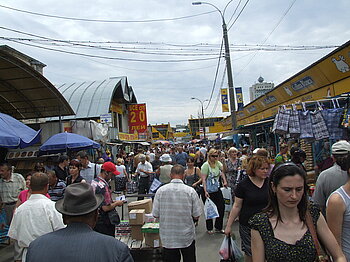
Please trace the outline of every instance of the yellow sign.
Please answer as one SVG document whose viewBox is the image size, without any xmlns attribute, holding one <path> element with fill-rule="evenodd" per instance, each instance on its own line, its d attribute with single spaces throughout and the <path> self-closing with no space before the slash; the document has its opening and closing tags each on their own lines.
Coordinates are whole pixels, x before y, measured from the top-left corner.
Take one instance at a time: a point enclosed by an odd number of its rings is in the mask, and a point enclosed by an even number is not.
<svg viewBox="0 0 350 262">
<path fill-rule="evenodd" d="M 123 114 L 123 112 L 122 105 L 116 103 L 112 101 L 110 110 L 119 114 Z"/>
<path fill-rule="evenodd" d="M 133 141 L 138 140 L 138 134 L 136 131 L 134 134 L 124 133 L 119 132 L 119 139 L 123 141 Z"/>
<path fill-rule="evenodd" d="M 227 88 L 223 88 L 225 89 L 221 89 L 221 94 L 222 108 L 222 112 L 229 112 L 228 99 L 228 92 Z"/>
</svg>

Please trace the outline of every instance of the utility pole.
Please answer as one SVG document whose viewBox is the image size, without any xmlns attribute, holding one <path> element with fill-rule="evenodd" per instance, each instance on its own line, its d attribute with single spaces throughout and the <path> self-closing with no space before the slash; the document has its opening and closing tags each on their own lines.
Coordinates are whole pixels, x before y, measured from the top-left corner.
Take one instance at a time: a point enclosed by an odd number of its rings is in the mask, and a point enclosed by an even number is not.
<svg viewBox="0 0 350 262">
<path fill-rule="evenodd" d="M 223 37 L 224 41 L 225 51 L 225 58 L 227 70 L 228 84 L 229 91 L 230 109 L 231 114 L 232 130 L 235 130 L 237 126 L 236 117 L 235 93 L 234 91 L 233 82 L 232 70 L 231 63 L 229 45 L 227 29 L 227 26 L 225 21 L 224 16 L 227 6 L 234 0 L 230 0 L 226 5 L 223 12 L 220 9 L 214 5 L 210 3 L 206 2 L 193 2 L 192 5 L 200 5 L 204 4 L 209 5 L 213 7 L 220 13 L 222 20 Z"/>
</svg>

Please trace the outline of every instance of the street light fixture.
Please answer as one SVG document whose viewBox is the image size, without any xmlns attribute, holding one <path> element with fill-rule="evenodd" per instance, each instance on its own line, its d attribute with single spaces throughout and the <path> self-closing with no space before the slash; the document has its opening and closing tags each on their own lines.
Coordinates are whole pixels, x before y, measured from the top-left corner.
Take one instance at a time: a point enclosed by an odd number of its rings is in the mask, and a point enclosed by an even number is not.
<svg viewBox="0 0 350 262">
<path fill-rule="evenodd" d="M 232 130 L 235 130 L 237 126 L 236 119 L 236 112 L 235 97 L 233 85 L 233 80 L 231 64 L 229 45 L 228 39 L 227 28 L 226 23 L 224 17 L 226 9 L 231 2 L 234 0 L 230 0 L 226 5 L 222 12 L 218 7 L 213 4 L 206 2 L 193 2 L 192 5 L 200 5 L 204 4 L 209 5 L 216 9 L 216 11 L 218 11 L 221 16 L 222 20 L 223 35 L 225 50 L 225 57 L 227 70 L 228 84 L 229 90 L 230 106 L 231 116 L 232 126 Z"/>
<path fill-rule="evenodd" d="M 195 97 L 191 97 L 192 100 L 197 100 L 199 101 L 201 105 L 202 117 L 201 126 L 203 129 L 204 139 L 206 139 L 205 123 L 204 110 L 203 103 L 210 100 L 207 99 L 203 101 L 203 102 L 199 99 Z"/>
</svg>

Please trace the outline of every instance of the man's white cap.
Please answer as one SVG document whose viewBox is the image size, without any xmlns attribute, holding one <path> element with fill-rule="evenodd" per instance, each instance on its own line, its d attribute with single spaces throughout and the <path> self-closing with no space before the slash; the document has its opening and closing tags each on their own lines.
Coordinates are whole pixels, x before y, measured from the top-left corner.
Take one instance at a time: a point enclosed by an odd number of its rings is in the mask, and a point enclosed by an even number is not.
<svg viewBox="0 0 350 262">
<path fill-rule="evenodd" d="M 345 140 L 340 140 L 332 145 L 332 154 L 346 154 L 350 153 L 350 143 Z"/>
</svg>

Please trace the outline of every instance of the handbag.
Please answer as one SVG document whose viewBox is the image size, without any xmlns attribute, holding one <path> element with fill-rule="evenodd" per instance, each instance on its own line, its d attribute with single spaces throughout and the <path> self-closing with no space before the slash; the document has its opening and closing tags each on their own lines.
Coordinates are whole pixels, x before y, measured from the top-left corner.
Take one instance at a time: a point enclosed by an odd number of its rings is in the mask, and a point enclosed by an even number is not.
<svg viewBox="0 0 350 262">
<path fill-rule="evenodd" d="M 216 178 L 214 173 L 209 164 L 209 174 L 206 180 L 206 187 L 208 193 L 213 193 L 218 191 L 220 186 L 219 183 L 219 179 Z"/>
<path fill-rule="evenodd" d="M 331 261 L 329 257 L 322 248 L 319 242 L 314 224 L 313 223 L 311 215 L 309 211 L 307 211 L 306 216 L 306 224 L 310 232 L 316 249 L 317 257 L 315 261 L 320 262 L 329 262 Z"/>
<path fill-rule="evenodd" d="M 111 223 L 111 224 L 115 225 L 119 225 L 120 223 L 120 218 L 118 212 L 114 209 L 112 209 L 112 210 L 108 212 L 108 216 Z"/>
</svg>

